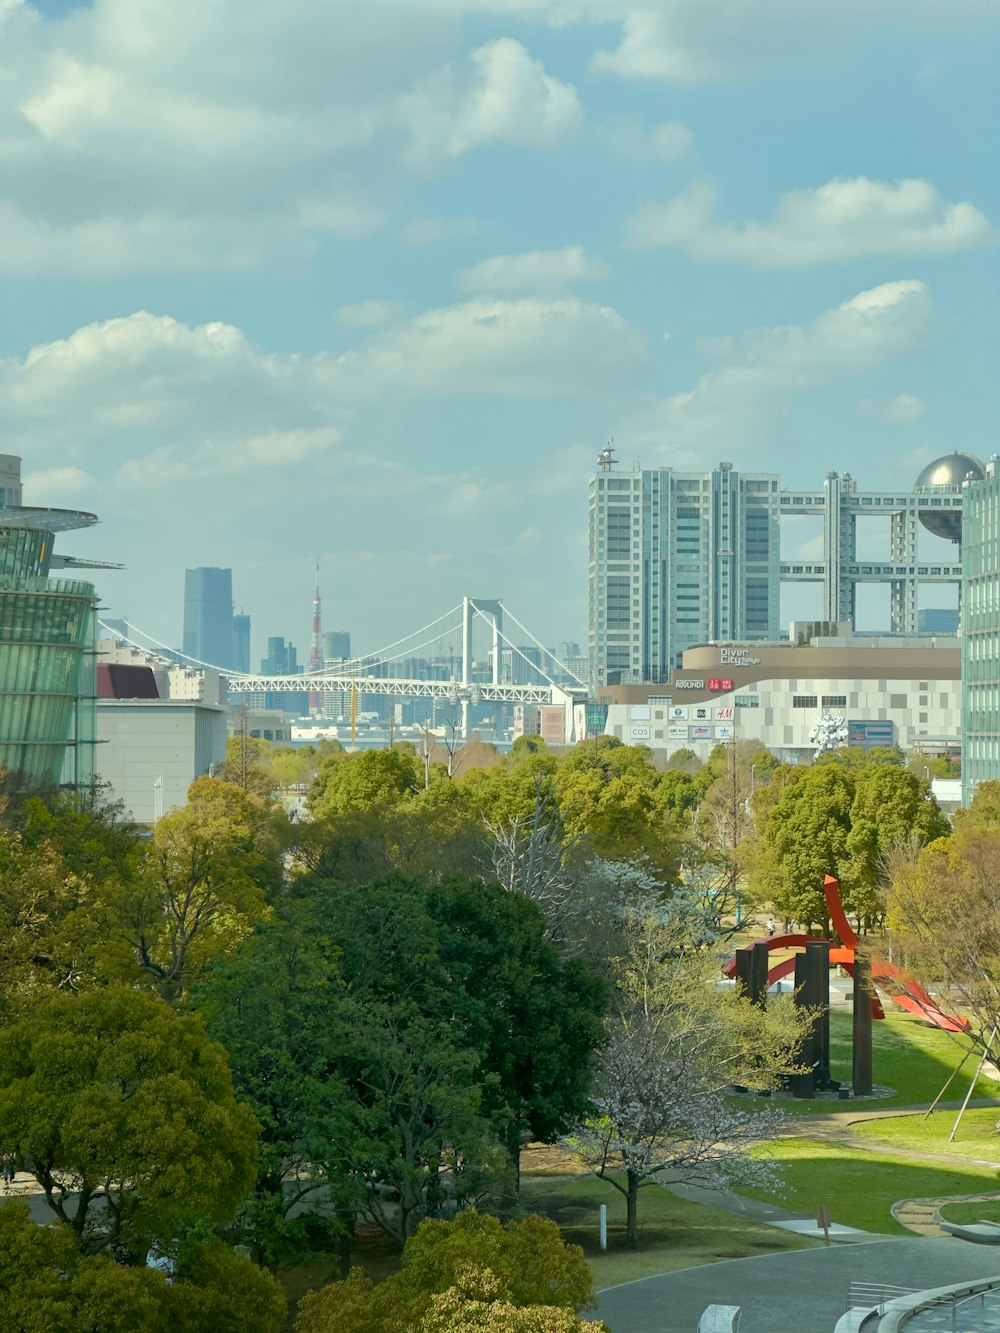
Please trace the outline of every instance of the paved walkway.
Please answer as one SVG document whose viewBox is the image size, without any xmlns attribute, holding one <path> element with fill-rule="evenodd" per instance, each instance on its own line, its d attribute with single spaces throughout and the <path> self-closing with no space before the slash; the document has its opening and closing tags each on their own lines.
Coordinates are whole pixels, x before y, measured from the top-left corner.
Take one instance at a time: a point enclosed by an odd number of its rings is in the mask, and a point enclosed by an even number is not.
<svg viewBox="0 0 1000 1333">
<path fill-rule="evenodd" d="M 862 1244 L 816 1248 L 704 1265 L 629 1283 L 601 1292 L 596 1317 L 604 1320 L 612 1333 L 693 1333 L 707 1304 L 735 1304 L 743 1309 L 740 1333 L 830 1333 L 847 1308 L 850 1282 L 883 1283 L 913 1290 L 1000 1275 L 1000 1253 L 955 1239 L 881 1238 Z"/>
</svg>

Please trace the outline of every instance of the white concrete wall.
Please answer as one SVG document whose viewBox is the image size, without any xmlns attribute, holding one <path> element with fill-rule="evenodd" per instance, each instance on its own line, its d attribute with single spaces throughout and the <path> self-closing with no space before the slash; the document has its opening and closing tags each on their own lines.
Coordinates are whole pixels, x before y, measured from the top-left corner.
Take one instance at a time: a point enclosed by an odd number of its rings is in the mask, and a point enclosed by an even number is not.
<svg viewBox="0 0 1000 1333">
<path fill-rule="evenodd" d="M 109 785 L 108 795 L 114 800 L 121 799 L 137 823 L 152 824 L 158 814 L 185 805 L 190 783 L 226 758 L 226 726 L 224 709 L 200 704 L 167 701 L 101 700 L 97 706 L 97 732 L 96 769 L 101 779 Z"/>
</svg>

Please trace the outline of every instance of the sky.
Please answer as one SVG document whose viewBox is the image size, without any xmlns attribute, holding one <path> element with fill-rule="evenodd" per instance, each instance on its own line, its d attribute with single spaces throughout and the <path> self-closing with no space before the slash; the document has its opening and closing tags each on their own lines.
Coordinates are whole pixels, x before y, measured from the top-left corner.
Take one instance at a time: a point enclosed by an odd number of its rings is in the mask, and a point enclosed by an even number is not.
<svg viewBox="0 0 1000 1333">
<path fill-rule="evenodd" d="M 96 579 L 103 606 L 169 644 L 180 642 L 185 567 L 231 566 L 237 604 L 252 615 L 255 658 L 280 633 L 307 655 L 315 561 L 320 558 L 324 628 L 351 630 L 355 651 L 370 651 L 442 615 L 465 595 L 500 598 L 544 642 L 586 638 L 586 491 L 599 449 L 612 438 L 624 466 L 777 470 L 788 487 L 818 489 L 828 470 L 850 471 L 867 490 L 909 486 L 925 462 L 958 447 L 987 459 L 998 449 L 1000 16 L 995 0 L 371 0 L 0 0 L 0 449 L 22 456 L 26 502 L 96 511 L 101 525 L 60 539 L 62 551 L 127 564 Z M 820 535 L 805 521 L 782 532 L 786 557 L 814 554 Z"/>
</svg>

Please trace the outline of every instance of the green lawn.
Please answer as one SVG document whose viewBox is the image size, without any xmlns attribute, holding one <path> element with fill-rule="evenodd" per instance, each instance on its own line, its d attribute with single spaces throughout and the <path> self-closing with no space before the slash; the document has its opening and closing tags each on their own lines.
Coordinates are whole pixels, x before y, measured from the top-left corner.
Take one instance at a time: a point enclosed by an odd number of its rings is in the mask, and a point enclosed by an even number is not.
<svg viewBox="0 0 1000 1333">
<path fill-rule="evenodd" d="M 829 1205 L 833 1221 L 873 1232 L 889 1234 L 910 1234 L 891 1217 L 890 1206 L 901 1199 L 987 1192 L 998 1187 L 996 1172 L 958 1164 L 951 1167 L 913 1161 L 804 1138 L 794 1138 L 762 1145 L 759 1152 L 775 1161 L 786 1182 L 779 1191 L 746 1190 L 747 1194 L 811 1216 L 819 1204 Z"/>
<path fill-rule="evenodd" d="M 943 1219 L 954 1223 L 965 1224 L 986 1221 L 1000 1224 L 1000 1199 L 975 1202 L 951 1203 L 941 1207 L 940 1212 Z"/>
<path fill-rule="evenodd" d="M 996 1132 L 1000 1107 L 968 1110 L 960 1120 L 954 1143 L 948 1140 L 956 1121 L 957 1111 L 936 1111 L 927 1119 L 922 1113 L 856 1123 L 850 1127 L 853 1133 L 894 1146 L 900 1146 L 924 1151 L 996 1162 L 1000 1171 L 1000 1135 Z M 996 1185 L 1000 1189 L 1000 1177 Z"/>
<path fill-rule="evenodd" d="M 522 1176 L 522 1206 L 558 1222 L 565 1240 L 581 1245 L 590 1264 L 597 1290 L 635 1279 L 720 1260 L 808 1247 L 817 1244 L 740 1216 L 680 1200 L 665 1188 L 654 1185 L 642 1189 L 639 1202 L 640 1248 L 627 1250 L 624 1239 L 625 1201 L 615 1189 L 591 1176 L 560 1173 L 541 1173 Z M 598 1215 L 601 1202 L 608 1206 L 608 1251 L 600 1252 L 598 1236 Z"/>
<path fill-rule="evenodd" d="M 887 1018 L 873 1024 L 874 1083 L 896 1089 L 892 1097 L 858 1104 L 878 1108 L 932 1103 L 961 1059 L 962 1051 L 953 1037 L 939 1029 L 929 1027 L 913 1016 L 895 1010 L 887 1002 Z M 830 1018 L 832 1070 L 834 1078 L 849 1081 L 851 1077 L 851 1015 L 846 1012 L 832 1012 Z M 828 1113 L 846 1107 L 827 1101 L 802 1101 L 783 1097 L 773 1099 L 786 1113 L 804 1115 Z M 977 1063 L 973 1056 L 948 1088 L 947 1099 L 959 1101 L 964 1097 Z M 993 1080 L 981 1078 L 975 1096 L 1000 1096 L 1000 1084 Z"/>
</svg>

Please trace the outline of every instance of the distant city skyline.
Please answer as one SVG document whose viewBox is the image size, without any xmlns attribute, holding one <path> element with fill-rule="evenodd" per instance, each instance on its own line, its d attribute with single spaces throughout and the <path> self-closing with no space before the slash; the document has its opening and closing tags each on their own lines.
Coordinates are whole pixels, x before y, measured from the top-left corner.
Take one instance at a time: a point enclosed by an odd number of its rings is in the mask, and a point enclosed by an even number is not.
<svg viewBox="0 0 1000 1333">
<path fill-rule="evenodd" d="M 96 580 L 105 611 L 177 645 L 185 568 L 231 567 L 238 606 L 252 617 L 252 662 L 277 635 L 308 653 L 315 556 L 321 559 L 324 623 L 349 628 L 355 652 L 375 649 L 455 605 L 463 594 L 502 599 L 545 641 L 587 638 L 587 477 L 611 437 L 625 466 L 702 471 L 726 458 L 741 472 L 778 472 L 788 487 L 810 487 L 828 469 L 855 474 L 863 490 L 887 490 L 956 447 L 988 460 L 998 439 L 994 357 L 1000 342 L 997 149 L 1000 18 L 993 0 L 856 0 L 810 5 L 794 0 L 390 0 L 196 4 L 194 0 L 0 0 L 0 274 L 0 433 L 5 451 L 23 457 L 24 501 L 97 511 L 102 525 L 74 537 L 69 553 L 126 562 Z M 807 520 L 789 528 L 782 558 L 812 559 L 818 536 Z M 783 604 L 781 620 L 819 607 Z"/>
</svg>

